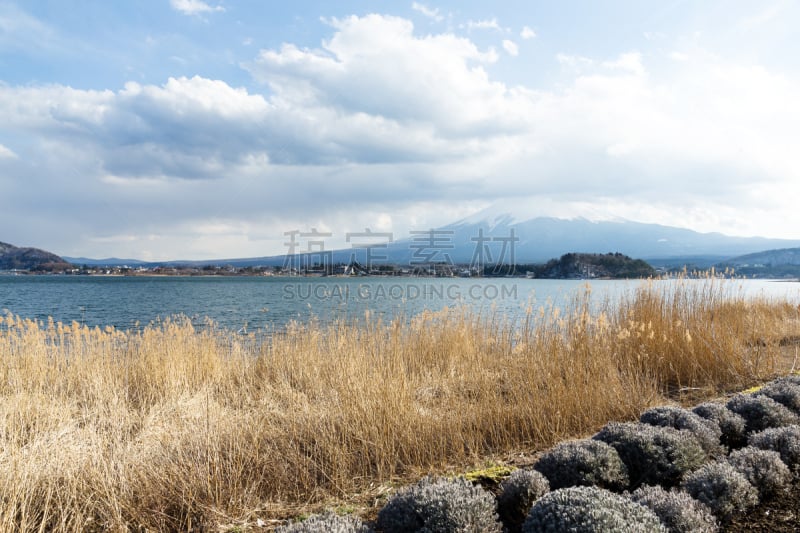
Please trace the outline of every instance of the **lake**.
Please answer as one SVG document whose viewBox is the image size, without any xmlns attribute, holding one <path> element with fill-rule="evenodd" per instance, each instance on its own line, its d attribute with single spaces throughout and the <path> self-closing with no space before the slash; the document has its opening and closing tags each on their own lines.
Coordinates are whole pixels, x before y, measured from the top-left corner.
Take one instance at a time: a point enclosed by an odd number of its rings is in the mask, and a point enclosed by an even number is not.
<svg viewBox="0 0 800 533">
<path fill-rule="evenodd" d="M 187 316 L 196 326 L 203 326 L 210 319 L 220 326 L 235 331 L 279 328 L 293 320 L 304 322 L 315 318 L 323 323 L 340 318 L 353 319 L 363 317 L 366 312 L 389 319 L 398 316 L 413 316 L 424 310 L 439 310 L 446 306 L 467 305 L 482 313 L 497 313 L 511 317 L 522 316 L 530 305 L 535 309 L 552 304 L 566 307 L 588 284 L 581 280 L 550 280 L 515 278 L 362 278 L 200 277 L 0 276 L 0 312 L 38 320 L 52 319 L 66 323 L 74 321 L 91 326 L 112 326 L 123 329 L 138 328 L 156 320 L 178 315 Z M 758 280 L 730 282 L 736 290 L 751 295 L 766 295 L 800 301 L 800 283 Z M 639 281 L 591 280 L 592 299 L 615 299 L 638 286 Z"/>
</svg>

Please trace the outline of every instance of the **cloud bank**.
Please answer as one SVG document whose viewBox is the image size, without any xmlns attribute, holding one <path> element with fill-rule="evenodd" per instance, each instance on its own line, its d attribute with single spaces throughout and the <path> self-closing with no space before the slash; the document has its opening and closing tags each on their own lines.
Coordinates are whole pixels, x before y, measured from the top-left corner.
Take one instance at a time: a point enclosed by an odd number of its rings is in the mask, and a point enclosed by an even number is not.
<svg viewBox="0 0 800 533">
<path fill-rule="evenodd" d="M 800 172 L 795 155 L 800 114 L 798 79 L 763 66 L 736 63 L 708 54 L 672 50 L 646 54 L 633 49 L 608 58 L 561 54 L 551 60 L 557 81 L 543 86 L 510 85 L 495 74 L 502 62 L 523 59 L 518 45 L 507 39 L 500 43 L 507 56 L 455 32 L 421 33 L 406 18 L 374 14 L 329 19 L 330 36 L 311 49 L 290 43 L 262 50 L 243 65 L 255 83 L 250 89 L 199 76 L 169 78 L 161 84 L 130 82 L 118 90 L 82 90 L 60 85 L 0 87 L 0 183 L 15 207 L 0 214 L 0 224 L 18 224 L 20 240 L 68 255 L 137 255 L 146 259 L 265 255 L 282 252 L 282 231 L 302 227 L 328 228 L 340 234 L 365 228 L 402 232 L 442 224 L 504 198 L 529 198 L 532 213 L 541 204 L 593 203 L 627 218 L 736 233 L 763 233 L 766 227 L 773 236 L 799 236 L 786 222 L 798 223 L 794 202 L 800 191 Z M 220 9 L 195 0 L 172 0 L 172 7 L 188 15 Z M 37 223 L 48 210 L 64 217 L 42 230 Z M 472 24 L 471 29 L 501 29 L 496 19 Z M 413 8 L 432 19 L 440 15 L 420 3 Z M 519 36 L 530 40 L 536 34 L 525 26 Z"/>
</svg>

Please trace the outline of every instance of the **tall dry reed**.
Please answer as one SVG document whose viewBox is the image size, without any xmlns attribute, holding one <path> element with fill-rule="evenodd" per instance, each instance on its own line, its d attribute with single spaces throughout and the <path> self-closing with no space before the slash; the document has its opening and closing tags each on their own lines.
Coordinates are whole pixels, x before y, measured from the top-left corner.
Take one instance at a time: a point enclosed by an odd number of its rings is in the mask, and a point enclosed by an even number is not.
<svg viewBox="0 0 800 533">
<path fill-rule="evenodd" d="M 699 283 L 685 280 L 644 284 L 617 303 L 592 302 L 588 291 L 576 298 L 568 313 L 557 307 L 529 310 L 526 319 L 514 321 L 457 309 L 387 322 L 369 316 L 357 324 L 341 322 L 328 326 L 293 324 L 265 339 L 206 328 L 197 331 L 187 320 L 174 319 L 133 332 L 36 322 L 7 315 L 0 325 L 0 531 L 185 530 L 247 523 L 299 513 L 318 502 L 347 499 L 382 483 L 464 466 L 497 454 L 542 449 L 561 439 L 593 432 L 606 421 L 629 419 L 679 389 L 700 389 L 710 395 L 774 374 L 781 339 L 797 333 L 798 308 L 785 302 L 750 300 L 714 279 Z"/>
</svg>

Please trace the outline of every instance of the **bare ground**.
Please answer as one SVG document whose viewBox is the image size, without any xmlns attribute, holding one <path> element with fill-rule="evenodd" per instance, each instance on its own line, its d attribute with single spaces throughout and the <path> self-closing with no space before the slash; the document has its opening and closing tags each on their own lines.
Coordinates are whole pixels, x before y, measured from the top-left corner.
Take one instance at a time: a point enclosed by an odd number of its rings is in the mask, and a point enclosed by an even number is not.
<svg viewBox="0 0 800 533">
<path fill-rule="evenodd" d="M 722 528 L 722 531 L 734 533 L 744 532 L 771 533 L 800 531 L 800 483 L 796 482 L 787 492 L 761 504 L 747 513 L 736 517 L 731 523 Z"/>
</svg>

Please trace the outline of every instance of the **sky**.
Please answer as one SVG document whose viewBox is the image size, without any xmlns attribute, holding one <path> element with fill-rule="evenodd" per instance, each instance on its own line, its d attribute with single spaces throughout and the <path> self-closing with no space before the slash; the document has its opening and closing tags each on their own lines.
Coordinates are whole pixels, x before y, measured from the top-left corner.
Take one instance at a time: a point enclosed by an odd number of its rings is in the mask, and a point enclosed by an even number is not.
<svg viewBox="0 0 800 533">
<path fill-rule="evenodd" d="M 390 232 L 397 238 L 459 220 L 481 210 L 513 209 L 517 219 L 550 216 L 628 219 L 728 234 L 800 239 L 800 33 L 800 1 L 674 0 L 545 1 L 427 1 L 119 0 L 0 0 L 0 241 L 42 248 L 70 257 L 117 257 L 147 260 L 238 258 L 286 253 L 286 231 L 329 232 L 328 248 L 344 246 L 346 232 Z"/>
</svg>

